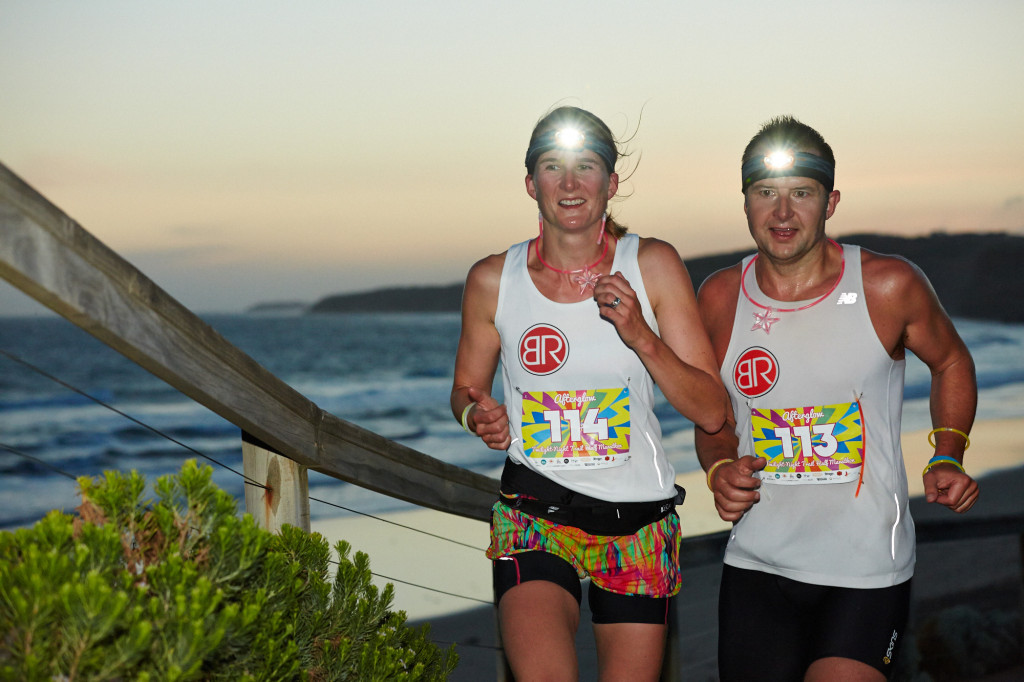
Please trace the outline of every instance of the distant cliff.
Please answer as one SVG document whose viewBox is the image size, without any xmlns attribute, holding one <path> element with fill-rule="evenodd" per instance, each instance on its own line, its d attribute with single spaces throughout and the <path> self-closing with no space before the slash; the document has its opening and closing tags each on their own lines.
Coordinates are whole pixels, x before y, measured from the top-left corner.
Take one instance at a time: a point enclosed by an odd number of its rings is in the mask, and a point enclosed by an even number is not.
<svg viewBox="0 0 1024 682">
<path fill-rule="evenodd" d="M 1001 233 L 981 234 L 954 234 L 936 233 L 928 236 L 912 238 L 870 234 L 852 235 L 840 238 L 843 243 L 857 244 L 876 252 L 902 255 L 917 264 L 929 278 L 945 308 L 953 316 L 1011 322 L 1024 322 L 1024 278 L 1020 275 L 1024 265 L 1024 237 Z M 346 312 L 442 312 L 460 310 L 463 284 L 442 286 L 406 287 L 329 296 L 312 305 L 308 312 L 323 313 Z M 686 260 L 686 264 L 696 287 L 714 271 L 736 263 L 751 250 Z"/>
<path fill-rule="evenodd" d="M 462 283 L 449 285 L 391 288 L 348 294 L 331 295 L 317 302 L 308 309 L 310 313 L 363 312 L 447 312 L 460 310 L 463 287 Z"/>
</svg>

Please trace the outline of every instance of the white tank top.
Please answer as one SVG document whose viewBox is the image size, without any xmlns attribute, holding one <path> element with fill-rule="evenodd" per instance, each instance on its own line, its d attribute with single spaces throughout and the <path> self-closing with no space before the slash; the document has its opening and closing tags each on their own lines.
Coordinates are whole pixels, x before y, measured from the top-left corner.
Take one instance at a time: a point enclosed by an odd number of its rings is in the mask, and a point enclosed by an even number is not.
<svg viewBox="0 0 1024 682">
<path fill-rule="evenodd" d="M 721 370 L 736 416 L 740 455 L 766 456 L 770 461 L 762 475 L 761 499 L 733 526 L 724 561 L 729 565 L 771 573 L 807 583 L 857 588 L 876 588 L 900 584 L 912 576 L 915 557 L 915 529 L 909 514 L 907 482 L 900 444 L 905 361 L 893 361 L 876 336 L 865 302 L 859 246 L 845 245 L 845 272 L 833 292 L 807 309 L 792 311 L 815 301 L 784 302 L 768 298 L 758 287 L 750 256 L 742 262 L 746 290 L 757 306 L 740 290 L 730 342 Z"/>
<path fill-rule="evenodd" d="M 621 341 L 613 324 L 600 317 L 597 303 L 592 299 L 574 303 L 555 303 L 540 293 L 531 279 L 527 266 L 530 241 L 513 245 L 505 256 L 494 323 L 500 335 L 504 395 L 508 411 L 512 443 L 507 453 L 514 462 L 525 465 L 569 489 L 606 501 L 627 502 L 663 500 L 673 497 L 675 473 L 661 446 L 661 428 L 652 410 L 653 380 L 635 353 Z M 639 237 L 628 234 L 617 242 L 612 272 L 621 272 L 635 291 L 649 325 L 657 333 L 658 329 L 637 263 Z"/>
</svg>

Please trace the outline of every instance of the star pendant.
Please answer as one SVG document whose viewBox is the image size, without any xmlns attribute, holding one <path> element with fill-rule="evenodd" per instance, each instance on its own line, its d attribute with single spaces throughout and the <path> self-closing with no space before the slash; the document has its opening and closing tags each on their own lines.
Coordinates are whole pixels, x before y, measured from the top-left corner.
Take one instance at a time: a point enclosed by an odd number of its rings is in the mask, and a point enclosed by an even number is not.
<svg viewBox="0 0 1024 682">
<path fill-rule="evenodd" d="M 755 322 L 750 331 L 762 329 L 766 334 L 770 333 L 771 326 L 781 318 L 777 317 L 773 317 L 774 310 L 769 307 L 762 312 L 760 311 L 754 313 Z"/>
<path fill-rule="evenodd" d="M 595 288 L 601 275 L 593 272 L 588 268 L 586 268 L 579 273 L 572 276 L 572 281 L 580 286 L 580 294 L 584 293 L 588 287 Z"/>
</svg>

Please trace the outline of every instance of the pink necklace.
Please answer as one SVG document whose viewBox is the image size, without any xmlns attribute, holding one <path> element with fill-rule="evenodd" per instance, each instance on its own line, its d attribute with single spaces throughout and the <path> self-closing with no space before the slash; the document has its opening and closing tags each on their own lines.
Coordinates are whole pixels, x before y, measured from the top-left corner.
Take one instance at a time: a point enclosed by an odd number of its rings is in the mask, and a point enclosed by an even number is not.
<svg viewBox="0 0 1024 682">
<path fill-rule="evenodd" d="M 845 271 L 845 254 L 841 246 L 833 240 L 829 239 L 828 242 L 840 249 L 842 254 L 841 271 L 830 289 L 817 299 L 801 307 L 789 308 L 776 308 L 759 303 L 752 298 L 748 292 L 745 283 L 747 274 L 759 255 L 755 255 L 744 269 L 741 275 L 741 289 L 747 300 L 755 306 L 763 310 L 763 312 L 755 311 L 754 316 L 755 321 L 750 331 L 761 329 L 768 334 L 772 325 L 782 319 L 772 314 L 801 311 L 813 307 L 829 296 L 837 287 L 842 278 Z"/>
<path fill-rule="evenodd" d="M 545 261 L 541 255 L 539 247 L 540 236 L 534 240 L 536 254 L 538 259 L 546 268 L 559 273 L 569 275 L 572 282 L 580 286 L 580 294 L 584 293 L 588 287 L 592 288 L 596 287 L 601 274 L 592 272 L 592 269 L 603 261 L 608 252 L 610 239 L 605 241 L 603 250 L 599 258 L 593 263 L 582 268 L 573 270 L 568 270 L 556 268 Z"/>
</svg>

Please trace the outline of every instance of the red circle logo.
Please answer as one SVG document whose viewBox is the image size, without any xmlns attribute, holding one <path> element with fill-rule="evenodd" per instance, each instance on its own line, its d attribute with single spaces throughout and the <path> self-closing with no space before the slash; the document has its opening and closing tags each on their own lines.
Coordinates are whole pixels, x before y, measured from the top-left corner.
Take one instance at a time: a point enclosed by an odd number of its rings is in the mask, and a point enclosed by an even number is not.
<svg viewBox="0 0 1024 682">
<path fill-rule="evenodd" d="M 751 347 L 739 355 L 733 370 L 733 379 L 735 387 L 744 397 L 753 398 L 761 396 L 770 391 L 778 380 L 779 366 L 775 356 L 769 351 L 760 347 Z"/>
<path fill-rule="evenodd" d="M 565 335 L 558 329 L 550 325 L 541 323 L 530 327 L 522 336 L 519 343 L 519 356 L 522 367 L 528 372 L 535 375 L 545 375 L 553 373 L 563 366 L 568 356 L 569 345 Z"/>
</svg>

